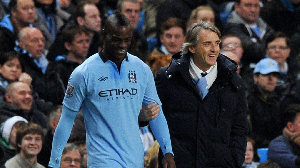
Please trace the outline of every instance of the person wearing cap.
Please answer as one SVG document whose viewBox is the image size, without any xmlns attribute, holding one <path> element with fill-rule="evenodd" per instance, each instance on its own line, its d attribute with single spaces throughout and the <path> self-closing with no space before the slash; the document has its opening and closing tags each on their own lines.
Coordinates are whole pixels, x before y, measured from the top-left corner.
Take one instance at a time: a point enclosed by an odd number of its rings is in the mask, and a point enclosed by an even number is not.
<svg viewBox="0 0 300 168">
<path fill-rule="evenodd" d="M 251 126 L 250 136 L 255 140 L 257 148 L 261 148 L 268 147 L 269 142 L 276 137 L 281 134 L 282 128 L 283 128 L 280 116 L 280 98 L 275 91 L 277 83 L 277 79 L 279 74 L 279 67 L 278 62 L 270 58 L 264 58 L 257 63 L 253 72 L 254 84 L 249 91 L 249 95 L 247 96 L 248 104 L 248 114 L 250 118 L 250 122 Z"/>
<path fill-rule="evenodd" d="M 15 116 L 10 118 L 9 118 L 4 122 L 2 123 L 0 128 L 1 138 L 0 137 L 1 142 L 0 149 L 2 146 L 3 151 L 3 155 L 0 160 L 0 166 L 3 166 L 6 161 L 11 158 L 15 156 L 16 152 L 16 131 L 24 124 L 29 122 L 24 118 L 20 116 Z"/>
</svg>

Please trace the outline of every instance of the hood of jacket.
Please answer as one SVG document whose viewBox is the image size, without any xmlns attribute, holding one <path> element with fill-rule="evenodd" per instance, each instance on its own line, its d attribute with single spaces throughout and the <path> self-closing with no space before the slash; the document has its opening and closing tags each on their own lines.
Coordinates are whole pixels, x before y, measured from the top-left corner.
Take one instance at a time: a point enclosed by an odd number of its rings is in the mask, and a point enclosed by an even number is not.
<svg viewBox="0 0 300 168">
<path fill-rule="evenodd" d="M 243 24 L 246 25 L 247 28 L 249 32 L 250 27 L 248 25 L 247 27 L 248 23 L 245 22 L 238 14 L 235 10 L 233 11 L 232 11 L 227 21 L 227 23 Z M 267 24 L 260 16 L 256 22 L 257 25 L 260 31 L 266 31 L 268 25 Z"/>
</svg>

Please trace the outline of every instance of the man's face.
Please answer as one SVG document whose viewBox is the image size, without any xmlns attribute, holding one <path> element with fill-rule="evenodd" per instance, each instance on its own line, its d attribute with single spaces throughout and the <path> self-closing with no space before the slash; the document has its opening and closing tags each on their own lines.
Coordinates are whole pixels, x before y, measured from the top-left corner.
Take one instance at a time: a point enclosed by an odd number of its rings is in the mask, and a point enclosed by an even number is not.
<svg viewBox="0 0 300 168">
<path fill-rule="evenodd" d="M 210 24 L 215 25 L 215 16 L 213 11 L 205 9 L 206 10 L 202 10 L 198 11 L 197 16 L 196 22 L 204 21 L 210 23 Z"/>
<path fill-rule="evenodd" d="M 0 72 L 2 76 L 10 81 L 14 81 L 18 79 L 20 76 L 22 72 L 22 68 L 20 62 L 18 58 L 13 58 L 15 59 L 10 60 L 3 64 L 5 65 L 1 66 L 0 64 Z"/>
<path fill-rule="evenodd" d="M 87 28 L 89 30 L 96 32 L 100 32 L 101 28 L 101 20 L 100 13 L 98 9 L 95 5 L 88 4 L 84 6 L 85 15 L 84 20 L 84 24 L 83 26 Z"/>
<path fill-rule="evenodd" d="M 254 75 L 254 80 L 255 82 L 262 91 L 269 92 L 273 92 L 277 84 L 277 74 L 275 73 L 268 73 L 270 74 L 262 75 L 264 74 Z"/>
<path fill-rule="evenodd" d="M 73 151 L 68 151 L 68 152 L 62 155 L 61 161 L 60 168 L 80 168 L 81 164 L 81 156 L 79 151 L 77 150 L 71 150 Z"/>
<path fill-rule="evenodd" d="M 76 34 L 74 40 L 70 45 L 68 42 L 67 47 L 66 47 L 69 52 L 72 55 L 76 58 L 84 60 L 87 56 L 90 44 L 89 41 L 89 36 L 87 34 L 83 33 L 79 34 Z"/>
<path fill-rule="evenodd" d="M 243 50 L 241 40 L 237 37 L 228 37 L 224 39 L 223 38 L 221 45 L 222 43 L 222 49 L 231 51 L 237 55 L 239 59 L 241 59 L 243 54 Z"/>
<path fill-rule="evenodd" d="M 107 31 L 104 36 L 104 50 L 107 58 L 111 60 L 116 63 L 116 62 L 120 63 L 125 57 L 129 47 L 131 43 L 132 31 L 131 27 L 129 26 L 110 26 L 109 28 L 108 26 L 106 31 Z"/>
<path fill-rule="evenodd" d="M 27 84 L 20 82 L 19 83 L 15 85 L 14 90 L 10 95 L 9 93 L 7 97 L 6 95 L 6 101 L 13 106 L 17 108 L 22 109 L 26 111 L 30 111 L 31 109 L 33 99 L 30 87 Z"/>
<path fill-rule="evenodd" d="M 43 53 L 45 48 L 44 37 L 41 31 L 35 28 L 31 28 L 30 31 L 28 28 L 28 33 L 24 39 L 25 40 L 20 41 L 19 43 L 21 47 L 31 54 L 32 54 L 32 57 L 38 59 L 42 56 Z"/>
<path fill-rule="evenodd" d="M 17 7 L 17 9 L 16 10 L 12 9 L 11 13 L 13 17 L 17 19 L 21 24 L 29 24 L 34 22 L 35 21 L 35 17 L 36 13 L 35 6 L 33 0 L 18 0 Z"/>
<path fill-rule="evenodd" d="M 252 24 L 256 22 L 259 17 L 260 11 L 260 7 L 259 0 L 241 0 L 240 4 L 235 3 L 235 9 L 241 18 L 247 23 Z"/>
<path fill-rule="evenodd" d="M 162 42 L 167 49 L 171 54 L 174 54 L 180 51 L 181 47 L 185 40 L 185 35 L 182 28 L 177 26 L 175 27 L 173 27 L 168 30 L 165 30 L 163 33 L 160 37 L 161 42 Z"/>
<path fill-rule="evenodd" d="M 219 36 L 215 32 L 208 30 L 204 29 L 199 32 L 199 39 L 195 47 L 190 47 L 190 49 L 189 49 L 193 54 L 193 59 L 196 65 L 203 71 L 207 71 L 211 66 L 215 65 L 220 51 L 220 40 Z"/>
<path fill-rule="evenodd" d="M 290 52 L 290 48 L 288 48 L 286 42 L 285 38 L 276 38 L 275 40 L 269 43 L 268 42 L 267 49 L 267 53 L 268 57 L 269 57 L 275 60 L 280 64 L 278 65 L 283 65 L 288 57 L 289 57 Z"/>
<path fill-rule="evenodd" d="M 30 133 L 26 135 L 22 138 L 21 144 L 18 144 L 18 145 L 21 149 L 20 154 L 21 156 L 25 156 L 25 158 L 36 156 L 39 154 L 42 148 L 42 136 L 39 134 L 34 134 Z"/>
<path fill-rule="evenodd" d="M 139 20 L 140 14 L 140 4 L 138 3 L 129 2 L 125 2 L 122 4 L 122 8 L 121 13 L 125 15 L 130 21 L 131 25 L 131 26 L 134 30 L 137 26 Z"/>
</svg>

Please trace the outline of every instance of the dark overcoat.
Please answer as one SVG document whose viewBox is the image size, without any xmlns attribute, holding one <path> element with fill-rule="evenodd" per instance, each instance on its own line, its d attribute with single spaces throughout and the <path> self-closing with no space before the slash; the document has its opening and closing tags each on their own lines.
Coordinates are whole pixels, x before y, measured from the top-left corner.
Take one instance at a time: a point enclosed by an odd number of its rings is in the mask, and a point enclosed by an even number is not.
<svg viewBox="0 0 300 168">
<path fill-rule="evenodd" d="M 218 56 L 217 63 L 218 72 L 217 77 L 205 98 L 202 100 L 190 75 L 189 71 L 190 53 L 183 56 L 178 53 L 173 56 L 170 66 L 162 68 L 159 70 L 155 79 L 158 93 L 162 103 L 162 108 L 168 124 L 170 132 L 175 161 L 178 168 L 186 168 L 221 167 L 241 167 L 245 159 L 246 143 L 246 137 L 248 132 L 247 107 L 244 81 L 236 72 L 237 64 L 221 54 Z"/>
</svg>

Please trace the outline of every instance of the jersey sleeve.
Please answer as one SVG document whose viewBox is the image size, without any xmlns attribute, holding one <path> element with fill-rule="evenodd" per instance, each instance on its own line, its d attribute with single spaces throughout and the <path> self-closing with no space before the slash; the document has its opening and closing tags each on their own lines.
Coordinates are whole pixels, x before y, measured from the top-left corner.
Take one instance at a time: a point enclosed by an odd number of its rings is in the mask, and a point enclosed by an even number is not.
<svg viewBox="0 0 300 168">
<path fill-rule="evenodd" d="M 145 95 L 143 101 L 143 105 L 147 105 L 152 103 L 155 102 L 160 105 L 160 108 L 159 115 L 155 118 L 149 121 L 150 126 L 155 137 L 159 143 L 161 147 L 162 151 L 164 155 L 167 153 L 172 153 L 174 156 L 172 149 L 170 136 L 168 127 L 167 122 L 163 113 L 161 105 L 161 102 L 158 96 L 157 91 L 155 85 L 154 78 L 150 69 L 149 67 L 149 71 L 147 68 L 146 70 L 148 78 L 146 90 Z"/>
<path fill-rule="evenodd" d="M 73 126 L 74 120 L 77 114 L 77 112 L 69 109 L 64 106 L 63 107 L 61 117 L 58 125 L 55 131 L 55 133 L 53 138 L 51 155 L 49 165 L 49 167 L 58 168 L 60 167 L 60 163 L 63 150 L 66 144 L 71 132 Z"/>
<path fill-rule="evenodd" d="M 69 79 L 67 88 L 65 94 L 64 100 L 63 101 L 63 105 L 70 109 L 74 111 L 79 111 L 81 107 L 82 103 L 86 96 L 87 84 L 88 73 L 87 72 L 86 66 L 79 66 L 74 70 Z"/>
</svg>

